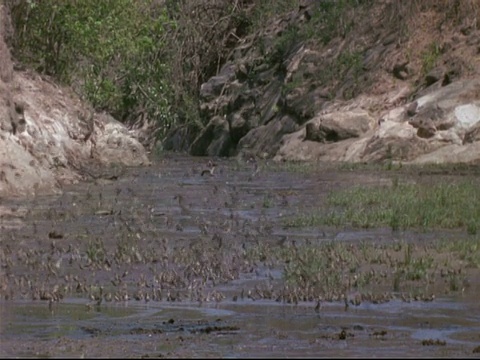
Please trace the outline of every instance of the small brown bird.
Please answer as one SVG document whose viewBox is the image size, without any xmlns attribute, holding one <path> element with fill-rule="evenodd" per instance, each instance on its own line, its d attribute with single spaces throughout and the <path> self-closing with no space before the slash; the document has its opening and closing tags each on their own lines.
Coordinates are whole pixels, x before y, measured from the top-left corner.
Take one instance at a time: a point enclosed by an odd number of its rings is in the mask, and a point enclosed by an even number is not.
<svg viewBox="0 0 480 360">
<path fill-rule="evenodd" d="M 201 176 L 208 174 L 211 176 L 215 175 L 214 174 L 214 171 L 217 165 L 210 160 L 209 159 L 208 165 L 208 169 L 204 169 L 201 173 Z"/>
<path fill-rule="evenodd" d="M 182 214 L 189 214 L 190 212 L 189 208 L 188 207 L 185 203 L 184 200 L 185 202 L 183 195 L 179 194 L 178 194 L 174 196 L 174 199 L 178 200 L 178 203 L 181 210 Z"/>
</svg>

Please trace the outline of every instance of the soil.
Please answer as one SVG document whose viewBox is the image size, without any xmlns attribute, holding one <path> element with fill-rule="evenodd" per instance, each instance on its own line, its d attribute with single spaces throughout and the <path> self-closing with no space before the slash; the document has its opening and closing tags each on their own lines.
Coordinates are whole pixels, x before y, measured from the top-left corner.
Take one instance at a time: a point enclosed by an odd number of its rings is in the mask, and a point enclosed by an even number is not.
<svg viewBox="0 0 480 360">
<path fill-rule="evenodd" d="M 475 169 L 463 168 L 460 176 L 433 171 L 392 173 L 384 170 L 359 167 L 355 169 L 324 164 L 313 170 L 264 162 L 252 163 L 241 160 L 213 159 L 217 165 L 213 173 L 201 175 L 209 159 L 164 154 L 149 168 L 132 168 L 116 180 L 102 180 L 65 187 L 61 196 L 38 196 L 34 199 L 4 199 L 2 204 L 11 210 L 1 218 L 0 328 L 2 357 L 366 357 L 478 357 L 480 350 L 480 306 L 476 297 L 480 290 L 479 269 L 467 267 L 451 253 L 433 252 L 436 240 L 453 241 L 470 236 L 464 231 L 393 231 L 387 228 L 365 229 L 322 227 L 285 227 L 285 219 L 313 211 L 324 204 L 329 193 L 355 185 L 384 186 L 396 181 L 431 182 L 447 177 L 449 181 L 475 175 Z M 361 260 L 362 244 L 383 259 L 403 257 L 406 249 L 413 249 L 415 259 L 433 258 L 437 268 L 432 267 L 428 280 L 414 280 L 394 286 L 388 261 L 362 261 L 355 271 L 338 272 L 342 257 L 354 256 Z M 306 258 L 309 249 L 331 252 L 331 273 L 343 275 L 340 286 L 322 289 L 289 282 L 287 274 Z M 361 287 L 351 283 L 353 276 L 372 272 L 374 281 Z M 402 250 L 395 252 L 391 244 L 396 244 Z"/>
</svg>

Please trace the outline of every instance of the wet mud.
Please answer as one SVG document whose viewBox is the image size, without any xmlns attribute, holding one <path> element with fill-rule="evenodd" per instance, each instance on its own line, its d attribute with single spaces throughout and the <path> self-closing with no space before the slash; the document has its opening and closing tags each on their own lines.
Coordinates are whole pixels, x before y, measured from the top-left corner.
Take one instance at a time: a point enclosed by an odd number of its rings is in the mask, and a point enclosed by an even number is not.
<svg viewBox="0 0 480 360">
<path fill-rule="evenodd" d="M 329 193 L 352 185 L 381 186 L 392 182 L 392 175 L 385 171 L 340 169 L 329 165 L 306 172 L 261 162 L 215 159 L 216 167 L 213 174 L 201 172 L 208 167 L 208 159 L 166 155 L 156 160 L 151 167 L 130 169 L 118 180 L 99 180 L 67 187 L 59 196 L 40 196 L 30 199 L 3 199 L 1 223 L 0 357 L 372 357 L 480 357 L 480 272 L 445 253 L 432 254 L 430 244 L 438 240 L 453 241 L 469 235 L 461 231 L 393 231 L 388 228 L 359 230 L 349 228 L 284 226 L 289 218 L 313 211 L 324 204 Z M 432 258 L 428 276 L 411 277 L 398 285 L 393 274 L 410 249 L 410 243 L 417 259 Z M 448 174 L 406 174 L 402 181 L 432 181 Z M 306 262 L 329 251 L 328 266 L 310 269 Z M 370 258 L 348 269 L 346 258 Z M 307 271 L 320 273 L 316 282 L 303 280 Z M 398 244 L 399 249 L 390 251 L 391 244 Z"/>
</svg>

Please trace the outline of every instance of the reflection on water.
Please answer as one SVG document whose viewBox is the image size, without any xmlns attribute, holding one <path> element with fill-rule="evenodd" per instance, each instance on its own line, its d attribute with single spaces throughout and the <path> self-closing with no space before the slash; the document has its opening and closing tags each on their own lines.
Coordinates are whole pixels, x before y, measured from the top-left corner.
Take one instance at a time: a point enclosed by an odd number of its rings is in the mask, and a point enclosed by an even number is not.
<svg viewBox="0 0 480 360">
<path fill-rule="evenodd" d="M 198 354 L 210 354 L 207 344 L 215 344 L 215 353 L 223 357 L 280 356 L 335 356 L 338 351 L 345 356 L 368 356 L 373 349 L 378 356 L 394 356 L 403 352 L 403 356 L 428 356 L 432 354 L 441 354 L 440 350 L 452 353 L 475 347 L 475 335 L 480 333 L 479 318 L 467 319 L 468 309 L 457 303 L 443 303 L 439 306 L 423 305 L 410 307 L 398 300 L 377 306 L 363 305 L 346 311 L 337 303 L 324 303 L 320 312 L 315 312 L 310 304 L 287 305 L 265 301 L 226 301 L 219 304 L 184 304 L 152 303 L 144 306 L 135 303 L 102 306 L 89 310 L 76 299 L 67 299 L 61 303 L 50 306 L 40 302 L 2 302 L 1 311 L 2 324 L 1 333 L 3 344 L 20 337 L 26 342 L 45 342 L 66 338 L 75 340 L 108 341 L 131 339 L 142 342 L 145 337 L 200 336 L 204 341 L 190 343 Z M 431 348 L 426 345 L 409 351 L 408 343 L 417 345 L 427 339 L 434 339 L 437 344 Z M 12 355 L 7 347 L 3 347 L 1 355 Z M 17 356 L 29 356 L 18 352 Z"/>
</svg>

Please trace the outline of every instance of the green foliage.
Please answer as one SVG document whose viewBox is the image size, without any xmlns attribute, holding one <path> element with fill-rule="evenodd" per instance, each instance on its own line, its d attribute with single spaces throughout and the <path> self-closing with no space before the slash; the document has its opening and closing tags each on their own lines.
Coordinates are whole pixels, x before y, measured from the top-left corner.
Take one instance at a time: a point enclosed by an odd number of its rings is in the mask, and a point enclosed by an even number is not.
<svg viewBox="0 0 480 360">
<path fill-rule="evenodd" d="M 480 239 L 478 236 L 474 236 L 468 239 L 455 239 L 455 241 L 443 241 L 441 244 L 441 249 L 444 250 L 455 253 L 459 258 L 465 261 L 467 267 L 480 268 Z"/>
<path fill-rule="evenodd" d="M 255 1 L 255 5 L 250 15 L 251 23 L 251 30 L 254 31 L 263 28 L 266 24 L 266 19 L 273 19 L 278 16 L 298 9 L 298 3 L 294 1 L 288 0 L 259 0 Z"/>
<path fill-rule="evenodd" d="M 80 0 L 75 2 L 58 0 L 22 0 L 13 9 L 13 20 L 16 31 L 15 55 L 39 71 L 52 76 L 65 83 L 73 86 L 99 110 L 106 110 L 122 121 L 142 115 L 158 121 L 165 127 L 170 125 L 171 119 L 169 104 L 168 63 L 164 49 L 167 26 L 173 26 L 162 9 L 156 9 L 153 0 L 146 1 L 132 0 Z"/>
<path fill-rule="evenodd" d="M 422 56 L 422 70 L 423 74 L 426 74 L 434 68 L 437 60 L 440 56 L 441 54 L 441 50 L 440 46 L 437 42 L 433 41 L 423 53 Z"/>
<path fill-rule="evenodd" d="M 260 31 L 279 19 L 288 20 L 289 16 L 299 10 L 298 1 L 284 0 L 235 1 L 211 0 L 160 1 L 152 0 L 82 0 L 74 1 L 52 0 L 5 0 L 11 12 L 15 33 L 13 40 L 14 55 L 22 62 L 69 85 L 92 103 L 97 110 L 105 110 L 121 121 L 132 122 L 138 119 L 155 120 L 158 124 L 158 137 L 162 137 L 171 126 L 188 124 L 194 132 L 202 128 L 208 120 L 199 109 L 199 95 L 200 85 L 216 74 L 232 55 L 233 48 L 249 34 Z M 289 26 L 279 35 L 259 36 L 258 46 L 268 62 L 281 66 L 287 56 L 304 42 L 329 43 L 333 38 L 345 37 L 353 31 L 356 19 L 365 14 L 374 2 L 370 0 L 322 0 L 313 3 L 308 21 Z M 332 95 L 338 93 L 337 85 L 344 84 L 343 95 L 347 100 L 358 94 L 362 73 L 362 50 L 347 48 L 319 73 L 312 76 L 316 86 L 327 87 Z M 402 19 L 419 11 L 421 3 L 395 1 L 386 7 L 385 17 Z M 438 5 L 432 0 L 422 4 L 422 8 L 437 7 L 450 17 L 463 21 L 471 7 L 460 3 Z M 440 54 L 439 44 L 433 43 L 422 56 L 424 73 L 432 69 Z M 301 78 L 292 80 L 283 90 L 285 95 L 305 79 Z M 249 74 L 253 79 L 256 71 L 254 66 Z"/>
<path fill-rule="evenodd" d="M 185 124 L 194 131 L 200 129 L 211 119 L 207 116 L 203 117 L 199 107 L 199 101 L 200 85 L 218 73 L 240 38 L 248 33 L 251 25 L 251 21 L 245 8 L 247 5 L 242 2 L 234 2 L 219 0 L 195 0 L 180 1 L 168 0 L 163 3 L 169 18 L 177 24 L 174 30 L 168 31 L 167 44 L 170 56 L 170 71 L 169 81 L 172 91 L 172 105 L 180 123 Z"/>
<path fill-rule="evenodd" d="M 358 265 L 358 261 L 346 245 L 332 242 L 328 242 L 317 247 L 307 246 L 285 252 L 286 260 L 285 258 L 284 278 L 286 282 L 302 288 L 309 287 L 317 288 L 322 293 L 332 293 L 338 290 L 341 292 L 345 287 L 345 283 L 346 273 L 354 272 Z"/>
<path fill-rule="evenodd" d="M 260 0 L 253 5 L 216 1 L 211 2 L 136 0 L 79 0 L 74 2 L 58 0 L 19 0 L 9 2 L 15 31 L 14 44 L 15 55 L 20 61 L 73 87 L 79 94 L 92 103 L 97 110 L 105 110 L 121 121 L 132 122 L 138 119 L 156 120 L 158 125 L 158 137 L 162 137 L 171 126 L 188 123 L 196 129 L 203 127 L 198 106 L 200 84 L 217 73 L 239 37 L 264 28 L 268 20 L 298 10 L 298 3 L 287 0 L 278 1 Z M 312 37 L 324 41 L 340 32 L 333 30 L 336 25 L 343 26 L 343 33 L 349 29 L 346 12 L 361 2 L 351 0 L 319 2 L 312 20 L 298 27 L 288 27 L 266 50 L 269 60 L 281 64 L 295 46 Z M 344 56 L 337 66 L 335 74 L 357 69 L 355 57 Z"/>
<path fill-rule="evenodd" d="M 382 226 L 390 226 L 393 230 L 413 228 L 429 229 L 434 228 L 464 228 L 471 234 L 475 234 L 480 220 L 480 210 L 477 205 L 477 200 L 480 196 L 479 187 L 470 181 L 454 184 L 439 183 L 434 185 L 408 184 L 400 184 L 396 179 L 391 187 L 356 187 L 346 191 L 334 192 L 329 195 L 327 208 L 307 215 L 301 215 L 287 221 L 287 226 L 312 226 L 323 225 L 340 226 L 349 225 L 361 228 L 368 228 Z"/>
<path fill-rule="evenodd" d="M 318 1 L 310 20 L 299 28 L 294 32 L 290 31 L 284 32 L 280 37 L 275 45 L 277 47 L 282 47 L 295 33 L 297 42 L 300 42 L 308 39 L 319 40 L 324 44 L 328 43 L 330 40 L 339 35 L 344 36 L 353 29 L 353 17 L 348 15 L 349 10 L 353 9 L 358 6 L 370 3 L 370 1 L 348 0 L 328 0 L 326 1 Z M 265 19 L 271 19 L 298 10 L 298 3 L 288 0 L 277 1 L 269 0 L 261 0 L 256 3 L 251 16 L 251 25 L 252 31 L 260 29 L 265 26 Z"/>
<path fill-rule="evenodd" d="M 294 26 L 288 26 L 287 28 L 277 40 L 275 43 L 273 50 L 267 57 L 267 62 L 272 65 L 277 64 L 281 64 L 288 56 L 292 50 L 299 42 L 299 31 L 298 27 Z"/>
<path fill-rule="evenodd" d="M 342 74 L 345 70 L 349 69 L 353 69 L 356 76 L 360 73 L 361 69 L 361 52 L 351 52 L 347 51 L 341 53 L 338 58 L 336 64 L 335 68 L 334 68 L 336 75 Z"/>
<path fill-rule="evenodd" d="M 272 195 L 268 193 L 269 194 L 265 194 L 263 198 L 263 205 L 262 203 L 263 208 L 271 208 L 274 204 L 273 205 L 273 200 Z"/>
<path fill-rule="evenodd" d="M 334 1 L 319 1 L 311 20 L 305 29 L 306 37 L 320 40 L 324 45 L 337 36 L 345 37 L 353 28 L 353 17 L 348 16 L 348 11 L 361 3 L 360 1 L 352 0 L 342 0 Z"/>
<path fill-rule="evenodd" d="M 341 79 L 341 81 L 345 80 L 348 77 L 350 77 L 351 83 L 349 87 L 344 91 L 343 95 L 346 100 L 354 98 L 359 90 L 360 85 L 361 85 L 359 81 L 360 77 L 363 72 L 362 59 L 362 53 L 359 51 L 351 52 L 347 51 L 340 54 L 335 62 L 331 66 L 332 70 L 332 74 L 334 74 L 334 79 Z"/>
<path fill-rule="evenodd" d="M 100 239 L 92 240 L 90 239 L 88 242 L 86 251 L 86 255 L 89 260 L 93 263 L 98 264 L 102 263 L 105 259 L 106 257 L 106 253 L 104 243 Z"/>
</svg>

